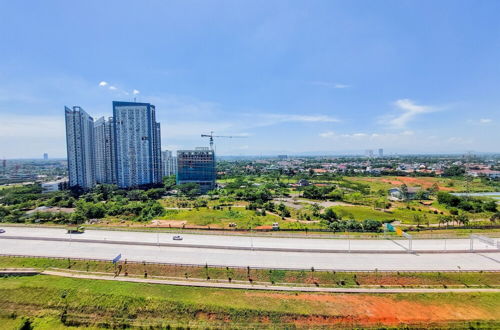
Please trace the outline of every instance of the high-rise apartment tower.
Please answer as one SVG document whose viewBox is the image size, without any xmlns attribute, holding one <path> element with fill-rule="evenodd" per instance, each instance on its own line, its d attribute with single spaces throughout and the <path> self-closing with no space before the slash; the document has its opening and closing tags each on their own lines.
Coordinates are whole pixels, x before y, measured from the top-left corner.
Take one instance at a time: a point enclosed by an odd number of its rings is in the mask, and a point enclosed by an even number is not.
<svg viewBox="0 0 500 330">
<path fill-rule="evenodd" d="M 74 187 L 78 186 L 84 189 L 90 189 L 96 184 L 95 175 L 94 138 L 94 123 L 93 118 L 86 113 L 80 106 L 73 106 L 73 108 L 65 107 L 66 136 L 69 180 L 69 186 Z"/>
<path fill-rule="evenodd" d="M 115 184 L 116 182 L 115 154 L 114 143 L 114 122 L 112 116 L 107 120 L 103 117 L 102 117 L 95 121 L 94 126 L 95 150 L 96 174 L 96 179 L 97 183 Z"/>
<path fill-rule="evenodd" d="M 148 103 L 124 102 L 113 101 L 114 130 L 116 162 L 115 166 L 116 170 L 116 179 L 118 186 L 124 188 L 159 183 L 161 183 L 162 176 L 161 167 L 161 155 L 160 124 L 156 122 L 155 106 Z"/>
<path fill-rule="evenodd" d="M 172 151 L 166 150 L 162 152 L 162 162 L 163 176 L 166 176 L 177 175 L 177 157 L 173 156 Z"/>
</svg>

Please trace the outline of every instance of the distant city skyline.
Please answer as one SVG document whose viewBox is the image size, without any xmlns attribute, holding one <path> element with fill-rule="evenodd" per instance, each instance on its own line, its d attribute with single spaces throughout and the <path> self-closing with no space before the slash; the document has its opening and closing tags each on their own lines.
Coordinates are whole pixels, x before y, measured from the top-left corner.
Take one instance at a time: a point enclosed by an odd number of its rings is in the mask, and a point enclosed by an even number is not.
<svg viewBox="0 0 500 330">
<path fill-rule="evenodd" d="M 364 154 L 366 150 L 384 149 L 383 155 L 436 153 L 499 152 L 500 130 L 500 38 L 500 1 L 488 0 L 479 2 L 462 0 L 424 1 L 334 1 L 294 2 L 284 1 L 226 2 L 152 1 L 148 6 L 132 1 L 88 1 L 75 3 L 48 0 L 43 2 L 5 2 L 2 7 L 0 42 L 6 50 L 0 53 L 0 158 L 40 158 L 40 152 L 49 154 L 51 160 L 66 157 L 65 123 L 62 109 L 65 104 L 78 104 L 95 118 L 110 115 L 113 100 L 156 104 L 156 120 L 162 125 L 161 150 L 180 150 L 209 145 L 199 134 L 241 135 L 249 138 L 215 140 L 217 155 L 317 155 Z M 124 16 L 148 24 L 124 24 Z"/>
</svg>

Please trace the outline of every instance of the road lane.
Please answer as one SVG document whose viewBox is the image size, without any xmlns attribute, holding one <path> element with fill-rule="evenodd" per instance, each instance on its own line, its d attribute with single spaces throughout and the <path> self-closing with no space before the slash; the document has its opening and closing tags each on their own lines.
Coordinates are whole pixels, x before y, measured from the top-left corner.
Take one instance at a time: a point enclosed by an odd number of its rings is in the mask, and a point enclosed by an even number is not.
<svg viewBox="0 0 500 330">
<path fill-rule="evenodd" d="M 123 259 L 140 262 L 145 261 L 149 262 L 228 266 L 276 268 L 308 269 L 312 267 L 316 269 L 366 271 L 377 269 L 381 271 L 386 270 L 396 271 L 413 270 L 429 271 L 464 270 L 491 270 L 500 271 L 500 253 L 492 252 L 483 254 L 479 253 L 418 254 L 405 253 L 395 254 L 331 253 L 278 252 L 262 251 L 240 250 L 204 249 L 181 247 L 162 247 L 154 246 L 93 243 L 60 242 L 48 241 L 5 239 L 0 239 L 0 254 L 61 257 L 106 259 L 110 260 L 121 253 Z"/>
<path fill-rule="evenodd" d="M 356 239 L 320 238 L 286 238 L 231 235 L 220 235 L 182 234 L 183 241 L 173 241 L 173 236 L 178 234 L 168 233 L 99 230 L 88 229 L 82 234 L 67 234 L 65 229 L 57 228 L 5 227 L 6 233 L 1 234 L 0 238 L 7 237 L 46 238 L 108 241 L 112 241 L 159 244 L 159 243 L 182 246 L 189 246 L 200 245 L 204 247 L 216 247 L 267 249 L 293 249 L 324 250 L 341 250 L 354 252 L 359 251 L 382 251 L 407 252 L 409 240 L 369 239 Z M 432 251 L 437 250 L 468 251 L 470 247 L 470 239 L 413 239 L 412 251 Z M 473 244 L 475 250 L 499 250 L 495 247 L 477 241 Z"/>
</svg>

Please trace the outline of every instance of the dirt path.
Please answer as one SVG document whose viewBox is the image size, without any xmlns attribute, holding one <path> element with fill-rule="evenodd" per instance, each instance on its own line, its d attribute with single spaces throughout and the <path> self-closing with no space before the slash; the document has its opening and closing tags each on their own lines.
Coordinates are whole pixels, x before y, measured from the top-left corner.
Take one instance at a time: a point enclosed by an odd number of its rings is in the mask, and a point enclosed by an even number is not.
<svg viewBox="0 0 500 330">
<path fill-rule="evenodd" d="M 304 199 L 284 198 L 275 198 L 273 201 L 277 203 L 281 203 L 285 204 L 285 205 L 296 209 L 300 209 L 304 207 L 305 206 L 298 204 L 294 204 L 297 203 L 303 203 L 313 205 L 313 204 L 317 204 L 323 207 L 342 206 L 355 206 L 355 205 L 343 202 L 337 201 L 338 202 L 326 201 L 312 201 Z"/>
</svg>

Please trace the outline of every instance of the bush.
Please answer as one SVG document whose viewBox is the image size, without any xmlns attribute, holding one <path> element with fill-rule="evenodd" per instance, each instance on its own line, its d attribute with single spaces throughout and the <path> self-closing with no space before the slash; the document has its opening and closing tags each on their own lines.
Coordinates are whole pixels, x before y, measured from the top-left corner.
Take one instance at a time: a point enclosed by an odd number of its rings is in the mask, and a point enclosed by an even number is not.
<svg viewBox="0 0 500 330">
<path fill-rule="evenodd" d="M 377 220 L 365 219 L 362 224 L 363 228 L 363 231 L 368 232 L 380 232 L 382 229 L 382 223 L 379 221 Z"/>
</svg>

